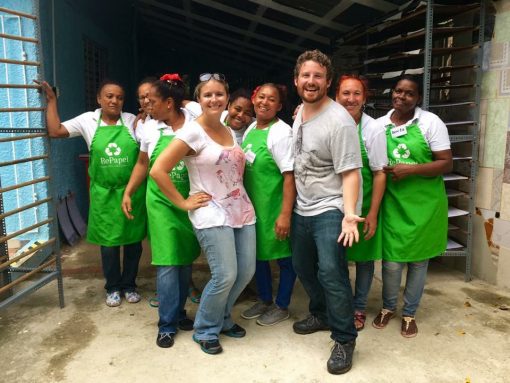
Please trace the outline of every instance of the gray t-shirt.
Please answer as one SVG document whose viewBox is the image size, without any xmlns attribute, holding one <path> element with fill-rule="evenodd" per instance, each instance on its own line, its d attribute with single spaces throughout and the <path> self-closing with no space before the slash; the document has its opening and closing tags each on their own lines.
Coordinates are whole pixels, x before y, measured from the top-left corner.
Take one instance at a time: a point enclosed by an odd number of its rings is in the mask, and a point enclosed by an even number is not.
<svg viewBox="0 0 510 383">
<path fill-rule="evenodd" d="M 304 216 L 314 216 L 329 210 L 338 209 L 344 212 L 342 178 L 339 174 L 346 171 L 362 167 L 359 138 L 354 120 L 344 107 L 331 100 L 329 104 L 319 114 L 302 124 L 302 107 L 298 113 L 293 125 L 293 138 L 295 157 L 294 172 L 297 191 L 297 200 L 294 211 L 298 214 Z M 361 198 L 358 198 L 357 211 L 361 203 Z"/>
</svg>

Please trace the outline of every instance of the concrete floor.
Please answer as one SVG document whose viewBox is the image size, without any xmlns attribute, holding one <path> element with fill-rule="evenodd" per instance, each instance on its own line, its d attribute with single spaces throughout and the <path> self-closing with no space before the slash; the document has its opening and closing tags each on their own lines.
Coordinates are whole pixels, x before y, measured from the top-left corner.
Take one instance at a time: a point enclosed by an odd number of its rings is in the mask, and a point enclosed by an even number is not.
<svg viewBox="0 0 510 383">
<path fill-rule="evenodd" d="M 462 274 L 433 263 L 417 320 L 420 334 L 412 340 L 400 336 L 400 319 L 393 319 L 385 330 L 376 330 L 369 324 L 380 308 L 381 280 L 376 276 L 370 296 L 367 326 L 359 335 L 352 370 L 342 377 L 327 374 L 326 363 L 333 343 L 326 332 L 303 336 L 292 333 L 292 322 L 306 315 L 308 301 L 301 285 L 297 283 L 291 306 L 291 320 L 266 329 L 239 317 L 239 313 L 252 304 L 252 297 L 243 296 L 234 309 L 234 318 L 249 332 L 244 339 L 220 338 L 225 351 L 218 356 L 205 355 L 192 340 L 190 331 L 178 333 L 174 347 L 165 350 L 156 346 L 157 310 L 149 306 L 148 299 L 154 295 L 154 269 L 149 264 L 149 256 L 145 253 L 140 271 L 139 288 L 144 300 L 136 305 L 124 303 L 118 308 L 108 308 L 105 302 L 97 247 L 83 243 L 71 249 L 64 249 L 64 279 L 66 306 L 63 310 L 58 307 L 56 283 L 51 283 L 27 298 L 0 312 L 0 382 L 143 382 L 261 382 L 414 382 L 510 382 L 510 310 L 510 292 L 499 290 L 480 281 L 464 282 Z M 207 279 L 207 266 L 200 257 L 193 278 L 202 287 Z M 198 305 L 188 302 L 187 309 L 193 316 Z"/>
</svg>

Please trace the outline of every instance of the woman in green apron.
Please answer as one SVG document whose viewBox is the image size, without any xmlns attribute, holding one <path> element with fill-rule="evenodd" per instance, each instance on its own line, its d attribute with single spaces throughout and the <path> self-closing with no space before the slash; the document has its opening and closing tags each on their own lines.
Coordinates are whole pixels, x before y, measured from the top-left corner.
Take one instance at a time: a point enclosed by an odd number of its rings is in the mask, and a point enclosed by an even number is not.
<svg viewBox="0 0 510 383">
<path fill-rule="evenodd" d="M 147 206 L 149 237 L 152 251 L 152 264 L 157 266 L 157 287 L 159 319 L 158 326 L 157 345 L 164 348 L 172 347 L 177 330 L 193 330 L 193 321 L 187 318 L 184 308 L 188 292 L 188 288 L 191 277 L 191 264 L 200 255 L 200 248 L 192 228 L 187 212 L 176 207 L 163 194 L 153 179 L 149 178 L 147 185 Z M 182 106 L 185 88 L 179 74 L 168 74 L 152 84 L 149 94 L 152 120 L 144 124 L 140 133 L 141 149 L 138 160 L 124 194 L 122 207 L 126 217 L 131 218 L 132 203 L 131 197 L 146 178 L 156 159 L 174 138 L 176 131 L 193 118 Z M 184 198 L 188 198 L 190 186 L 187 169 L 181 160 L 168 174 L 178 191 Z"/>
<path fill-rule="evenodd" d="M 379 227 L 382 220 L 379 211 L 386 184 L 386 176 L 382 169 L 388 162 L 386 151 L 386 138 L 384 130 L 369 116 L 363 112 L 367 96 L 368 87 L 365 80 L 355 75 L 345 75 L 340 78 L 336 96 L 336 101 L 346 108 L 357 124 L 363 165 L 361 170 L 363 182 L 363 194 L 362 215 L 365 219 L 364 223 L 360 223 L 358 230 L 364 234 L 360 238 L 358 243 L 354 243 L 352 247 L 347 248 L 347 257 L 349 261 L 354 261 L 356 265 L 355 291 L 353 301 L 355 310 L 354 315 L 355 328 L 359 331 L 364 328 L 368 295 L 371 287 L 374 273 L 374 261 L 382 258 L 382 233 Z"/>
<path fill-rule="evenodd" d="M 124 190 L 136 161 L 139 149 L 133 130 L 134 115 L 122 112 L 124 93 L 122 86 L 112 81 L 104 81 L 98 90 L 97 99 L 100 108 L 93 112 L 88 112 L 62 123 L 58 114 L 56 96 L 51 87 L 45 82 L 40 83 L 47 99 L 47 128 L 50 137 L 68 137 L 83 136 L 90 150 L 89 174 L 90 178 L 90 203 L 87 236 L 88 241 L 101 246 L 102 266 L 106 282 L 105 288 L 107 293 L 106 302 L 108 306 L 120 306 L 122 293 L 129 303 L 137 303 L 141 297 L 136 291 L 136 279 L 139 261 L 142 251 L 141 242 L 146 234 L 145 190 L 141 188 L 133 197 L 136 207 L 132 212 L 133 219 L 127 219 L 119 208 Z M 121 272 L 120 259 L 120 246 L 124 246 L 123 268 Z"/>
<path fill-rule="evenodd" d="M 143 126 L 143 124 L 151 120 L 151 116 L 150 111 L 151 108 L 149 100 L 149 93 L 153 83 L 159 79 L 150 76 L 146 77 L 139 82 L 136 95 L 137 96 L 137 100 L 140 106 L 139 111 L 134 124 L 134 127 L 135 133 L 139 127 Z M 136 136 L 138 137 L 138 133 Z"/>
<path fill-rule="evenodd" d="M 247 90 L 243 89 L 235 90 L 230 97 L 229 104 L 227 110 L 223 112 L 221 118 L 224 124 L 229 127 L 234 131 L 238 145 L 242 144 L 243 137 L 248 127 L 252 123 L 254 114 L 253 105 Z"/>
<path fill-rule="evenodd" d="M 383 307 L 373 322 L 374 328 L 383 329 L 395 315 L 403 267 L 407 264 L 407 276 L 405 285 L 401 327 L 401 335 L 405 337 L 415 337 L 418 331 L 415 319 L 415 314 L 420 302 L 425 283 L 429 259 L 437 256 L 446 251 L 448 218 L 448 205 L 442 174 L 452 170 L 452 157 L 448 132 L 445 125 L 437 116 L 418 107 L 422 97 L 421 82 L 411 75 L 404 75 L 397 83 L 392 93 L 392 102 L 393 108 L 387 115 L 376 120 L 386 131 L 389 165 L 383 169 L 387 175 L 387 185 L 382 205 L 384 219 L 382 223 L 383 243 Z"/>
<path fill-rule="evenodd" d="M 289 318 L 288 309 L 296 277 L 292 264 L 289 235 L 291 216 L 296 196 L 293 168 L 292 128 L 276 116 L 284 101 L 284 94 L 277 85 L 269 83 L 256 88 L 252 98 L 255 110 L 256 120 L 246 131 L 242 146 L 246 157 L 246 165 L 244 175 L 244 185 L 254 206 L 257 218 L 256 227 L 257 259 L 255 276 L 259 301 L 240 315 L 247 320 L 257 318 L 257 324 L 265 326 L 273 325 Z M 280 278 L 275 303 L 273 303 L 272 278 L 270 260 L 276 260 L 280 269 Z"/>
</svg>

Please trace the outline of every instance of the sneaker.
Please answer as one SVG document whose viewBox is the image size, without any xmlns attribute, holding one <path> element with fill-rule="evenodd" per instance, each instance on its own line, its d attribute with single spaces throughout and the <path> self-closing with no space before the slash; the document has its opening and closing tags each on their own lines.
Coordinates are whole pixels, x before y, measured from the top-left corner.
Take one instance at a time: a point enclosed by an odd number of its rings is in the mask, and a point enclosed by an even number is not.
<svg viewBox="0 0 510 383">
<path fill-rule="evenodd" d="M 200 290 L 199 290 L 193 286 L 194 287 L 189 287 L 188 291 L 188 295 L 190 299 L 193 303 L 199 304 L 201 299 L 201 294 Z"/>
<path fill-rule="evenodd" d="M 342 374 L 348 372 L 352 366 L 352 362 L 353 354 L 356 342 L 354 340 L 350 342 L 342 343 L 336 341 L 332 349 L 330 358 L 327 363 L 327 369 L 329 373 L 334 374 Z"/>
<path fill-rule="evenodd" d="M 354 313 L 354 322 L 356 330 L 359 331 L 363 330 L 364 328 L 365 323 L 366 319 L 366 313 L 362 311 L 356 310 Z"/>
<path fill-rule="evenodd" d="M 304 335 L 305 334 L 310 334 L 319 331 L 323 331 L 330 330 L 330 327 L 324 322 L 317 317 L 312 314 L 310 314 L 306 319 L 293 323 L 293 329 L 295 333 Z"/>
<path fill-rule="evenodd" d="M 192 337 L 195 342 L 200 345 L 201 350 L 206 353 L 209 354 L 218 354 L 222 352 L 222 347 L 218 339 L 210 340 L 200 340 L 196 338 L 194 333 Z"/>
<path fill-rule="evenodd" d="M 373 321 L 372 323 L 373 327 L 378 328 L 376 329 L 381 329 L 385 328 L 390 320 L 391 319 L 395 316 L 394 312 L 383 308 Z"/>
<path fill-rule="evenodd" d="M 110 307 L 115 307 L 120 306 L 121 302 L 121 296 L 119 291 L 114 291 L 106 294 L 106 305 Z"/>
<path fill-rule="evenodd" d="M 193 330 L 194 322 L 192 319 L 186 317 L 178 321 L 178 328 L 183 331 L 189 331 Z"/>
<path fill-rule="evenodd" d="M 124 292 L 124 296 L 127 302 L 130 303 L 138 303 L 141 299 L 141 297 L 139 293 L 135 291 L 131 291 L 127 292 Z"/>
<path fill-rule="evenodd" d="M 275 304 L 269 308 L 257 319 L 256 324 L 263 326 L 269 326 L 274 325 L 290 318 L 289 309 L 283 309 Z"/>
<path fill-rule="evenodd" d="M 245 336 L 246 334 L 246 330 L 240 326 L 236 324 L 234 324 L 230 329 L 221 331 L 221 334 L 223 334 L 230 337 L 237 338 L 241 338 Z"/>
<path fill-rule="evenodd" d="M 401 335 L 406 338 L 410 338 L 415 337 L 417 336 L 418 330 L 415 319 L 414 317 L 404 316 L 402 317 L 401 328 Z"/>
<path fill-rule="evenodd" d="M 271 307 L 271 303 L 261 302 L 263 301 L 259 301 L 256 303 L 250 308 L 244 311 L 241 315 L 241 317 L 248 320 L 257 318 L 263 314 Z"/>
<path fill-rule="evenodd" d="M 166 333 L 158 333 L 156 343 L 159 347 L 164 348 L 169 348 L 173 346 L 174 342 L 174 338 L 175 334 L 174 333 L 170 333 L 164 332 Z"/>
</svg>

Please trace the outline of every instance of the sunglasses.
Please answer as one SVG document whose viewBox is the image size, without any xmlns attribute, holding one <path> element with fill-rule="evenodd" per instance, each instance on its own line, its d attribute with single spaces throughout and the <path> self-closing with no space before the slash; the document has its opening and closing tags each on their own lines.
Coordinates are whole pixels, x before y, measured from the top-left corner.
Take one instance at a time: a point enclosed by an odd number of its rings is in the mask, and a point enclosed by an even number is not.
<svg viewBox="0 0 510 383">
<path fill-rule="evenodd" d="M 200 73 L 199 80 L 202 82 L 208 81 L 212 79 L 219 81 L 225 81 L 225 77 L 224 74 L 218 73 L 202 73 L 201 75 Z"/>
</svg>

